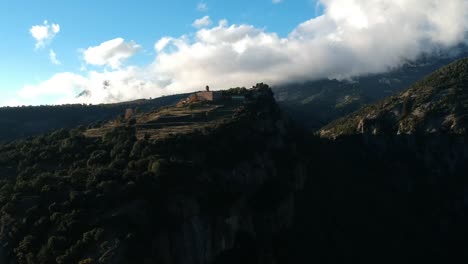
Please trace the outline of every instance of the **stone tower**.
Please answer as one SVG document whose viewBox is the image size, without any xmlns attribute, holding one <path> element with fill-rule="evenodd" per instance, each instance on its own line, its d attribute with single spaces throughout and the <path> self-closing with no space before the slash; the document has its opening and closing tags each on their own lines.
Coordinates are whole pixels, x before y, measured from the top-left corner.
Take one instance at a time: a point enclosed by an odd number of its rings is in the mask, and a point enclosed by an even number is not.
<svg viewBox="0 0 468 264">
<path fill-rule="evenodd" d="M 134 115 L 134 110 L 131 108 L 127 108 L 125 112 L 125 114 L 124 119 L 127 120 L 131 119 Z"/>
</svg>

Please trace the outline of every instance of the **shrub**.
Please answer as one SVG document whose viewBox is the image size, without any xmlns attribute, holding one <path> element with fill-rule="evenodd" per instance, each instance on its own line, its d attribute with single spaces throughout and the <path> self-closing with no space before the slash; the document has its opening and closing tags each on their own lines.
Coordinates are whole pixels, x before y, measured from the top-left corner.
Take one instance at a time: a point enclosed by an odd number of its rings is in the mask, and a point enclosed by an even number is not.
<svg viewBox="0 0 468 264">
<path fill-rule="evenodd" d="M 93 152 L 87 162 L 87 166 L 90 167 L 100 164 L 103 164 L 108 162 L 109 160 L 109 154 L 104 150 L 97 150 Z"/>
<path fill-rule="evenodd" d="M 159 159 L 149 163 L 148 167 L 148 171 L 153 173 L 159 176 L 164 173 L 166 168 L 167 168 L 167 161 L 164 159 Z"/>
</svg>

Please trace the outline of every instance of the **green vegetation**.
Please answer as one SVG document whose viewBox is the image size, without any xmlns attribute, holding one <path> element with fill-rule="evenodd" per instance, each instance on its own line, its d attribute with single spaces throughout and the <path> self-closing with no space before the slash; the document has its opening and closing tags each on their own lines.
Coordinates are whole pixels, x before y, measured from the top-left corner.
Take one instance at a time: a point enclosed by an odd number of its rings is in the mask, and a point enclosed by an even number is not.
<svg viewBox="0 0 468 264">
<path fill-rule="evenodd" d="M 244 87 L 235 87 L 237 88 L 233 88 L 226 90 L 222 91 L 222 95 L 225 97 L 230 96 L 243 95 L 245 96 L 250 94 L 249 90 Z"/>
</svg>

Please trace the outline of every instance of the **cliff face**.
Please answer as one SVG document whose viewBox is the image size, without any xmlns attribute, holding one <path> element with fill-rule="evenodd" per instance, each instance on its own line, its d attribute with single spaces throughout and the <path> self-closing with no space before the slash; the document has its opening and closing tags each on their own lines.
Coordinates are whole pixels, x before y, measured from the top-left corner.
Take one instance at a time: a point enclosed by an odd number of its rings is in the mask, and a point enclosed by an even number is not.
<svg viewBox="0 0 468 264">
<path fill-rule="evenodd" d="M 248 100 L 228 118 L 214 119 L 201 129 L 197 127 L 191 132 L 169 134 L 160 139 L 149 139 L 153 136 L 138 137 L 140 122 L 115 128 L 100 137 L 85 136 L 81 130 L 63 130 L 42 136 L 1 146 L 0 165 L 6 170 L 0 170 L 2 187 L 0 191 L 0 263 L 164 263 L 183 264 L 243 262 L 270 263 L 280 258 L 284 232 L 292 227 L 295 211 L 295 194 L 304 186 L 306 175 L 306 164 L 300 154 L 288 119 L 284 117 L 274 101 L 271 90 L 266 85 L 258 85 L 248 92 Z"/>
</svg>

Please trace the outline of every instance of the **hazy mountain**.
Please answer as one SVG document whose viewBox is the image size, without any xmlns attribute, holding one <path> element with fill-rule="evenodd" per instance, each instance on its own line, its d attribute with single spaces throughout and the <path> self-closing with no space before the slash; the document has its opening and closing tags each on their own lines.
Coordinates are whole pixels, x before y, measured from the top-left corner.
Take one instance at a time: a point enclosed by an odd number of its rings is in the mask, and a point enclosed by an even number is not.
<svg viewBox="0 0 468 264">
<path fill-rule="evenodd" d="M 390 134 L 438 133 L 461 134 L 466 135 L 468 126 L 468 58 L 455 62 L 434 72 L 425 78 L 417 82 L 404 92 L 387 98 L 378 103 L 367 106 L 348 116 L 333 122 L 320 130 L 320 135 L 328 137 L 336 137 L 341 135 L 364 134 Z"/>
<path fill-rule="evenodd" d="M 283 109 L 299 124 L 309 129 L 316 130 L 334 120 L 351 113 L 366 105 L 377 101 L 400 92 L 427 75 L 441 67 L 456 60 L 468 56 L 468 50 L 464 47 L 460 47 L 458 52 L 452 54 L 434 55 L 430 55 L 423 57 L 416 61 L 409 61 L 400 67 L 392 70 L 386 73 L 373 75 L 356 77 L 351 80 L 321 80 L 302 83 L 290 84 L 273 87 L 275 93 L 275 97 Z"/>
</svg>

